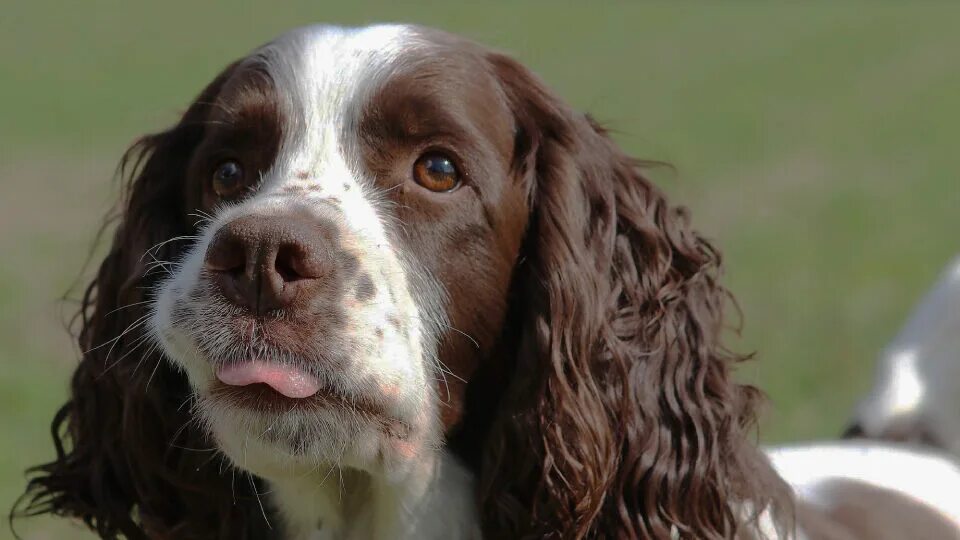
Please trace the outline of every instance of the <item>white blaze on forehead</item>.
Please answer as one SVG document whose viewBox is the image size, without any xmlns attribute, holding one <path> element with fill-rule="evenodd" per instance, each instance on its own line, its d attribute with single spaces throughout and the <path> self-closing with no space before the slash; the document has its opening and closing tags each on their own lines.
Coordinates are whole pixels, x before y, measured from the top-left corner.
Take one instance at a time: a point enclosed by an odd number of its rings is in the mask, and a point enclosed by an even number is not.
<svg viewBox="0 0 960 540">
<path fill-rule="evenodd" d="M 255 53 L 266 58 L 266 68 L 276 85 L 285 122 L 284 139 L 275 169 L 281 178 L 291 177 L 293 171 L 308 171 L 313 175 L 348 177 L 353 164 L 346 161 L 357 156 L 342 156 L 343 145 L 353 142 L 342 140 L 344 134 L 354 132 L 363 106 L 368 98 L 389 76 L 402 52 L 414 46 L 408 26 L 390 25 L 356 29 L 322 26 L 301 28 L 284 35 Z"/>
<path fill-rule="evenodd" d="M 392 72 L 402 52 L 414 46 L 409 28 L 401 25 L 384 25 L 355 29 L 330 26 L 312 26 L 291 31 L 257 51 L 254 55 L 264 58 L 266 70 L 274 81 L 283 117 L 283 138 L 277 158 L 260 191 L 265 194 L 286 190 L 300 190 L 306 197 L 335 199 L 342 204 L 345 219 L 352 231 L 368 238 L 382 237 L 382 225 L 373 202 L 377 196 L 370 190 L 369 179 L 357 177 L 362 169 L 356 144 L 357 128 L 364 105 Z"/>
</svg>

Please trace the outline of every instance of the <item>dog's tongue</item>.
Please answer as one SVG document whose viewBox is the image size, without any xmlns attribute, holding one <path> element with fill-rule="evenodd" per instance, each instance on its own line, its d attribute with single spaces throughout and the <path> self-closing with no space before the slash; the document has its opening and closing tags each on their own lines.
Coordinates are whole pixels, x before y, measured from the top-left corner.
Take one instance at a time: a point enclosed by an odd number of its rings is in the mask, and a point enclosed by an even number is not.
<svg viewBox="0 0 960 540">
<path fill-rule="evenodd" d="M 304 371 L 292 366 L 280 365 L 256 360 L 252 361 L 233 363 L 217 371 L 217 376 L 219 380 L 228 385 L 235 386 L 244 386 L 257 383 L 267 384 L 278 392 L 289 398 L 307 398 L 317 393 L 320 388 L 319 381 L 315 377 Z"/>
</svg>

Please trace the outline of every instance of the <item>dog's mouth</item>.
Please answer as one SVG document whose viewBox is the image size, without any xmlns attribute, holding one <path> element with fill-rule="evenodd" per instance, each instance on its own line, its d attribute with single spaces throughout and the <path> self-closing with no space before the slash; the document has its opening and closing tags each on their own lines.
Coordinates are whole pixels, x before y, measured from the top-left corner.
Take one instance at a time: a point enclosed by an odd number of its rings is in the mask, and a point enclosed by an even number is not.
<svg viewBox="0 0 960 540">
<path fill-rule="evenodd" d="M 403 437 L 410 429 L 409 424 L 389 413 L 382 396 L 347 395 L 331 387 L 320 378 L 300 367 L 257 360 L 227 363 L 216 370 L 216 378 L 209 390 L 210 396 L 219 401 L 224 401 L 235 407 L 266 413 L 281 414 L 312 411 L 331 410 L 350 414 L 378 425 L 380 429 L 395 436 Z"/>
</svg>

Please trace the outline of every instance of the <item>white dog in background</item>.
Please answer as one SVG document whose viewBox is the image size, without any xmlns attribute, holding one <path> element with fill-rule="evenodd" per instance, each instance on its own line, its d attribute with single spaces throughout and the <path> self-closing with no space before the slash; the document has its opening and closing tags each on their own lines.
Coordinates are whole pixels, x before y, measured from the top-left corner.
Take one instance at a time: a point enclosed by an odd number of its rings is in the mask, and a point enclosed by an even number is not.
<svg viewBox="0 0 960 540">
<path fill-rule="evenodd" d="M 798 495 L 800 517 L 806 533 L 797 538 L 901 538 L 905 529 L 914 538 L 957 538 L 960 521 L 960 401 L 960 257 L 956 257 L 912 313 L 899 333 L 882 352 L 877 363 L 874 385 L 857 407 L 842 441 L 797 445 L 768 449 L 768 455 L 778 471 Z M 881 509 L 865 488 L 891 490 L 917 503 L 922 500 L 928 510 L 921 506 Z M 805 515 L 804 505 L 811 505 L 830 517 L 819 529 L 815 520 Z"/>
<path fill-rule="evenodd" d="M 900 332 L 881 354 L 877 365 L 874 387 L 858 405 L 846 434 L 850 437 L 862 437 L 924 444 L 941 448 L 960 458 L 960 257 L 956 257 L 913 312 Z"/>
</svg>

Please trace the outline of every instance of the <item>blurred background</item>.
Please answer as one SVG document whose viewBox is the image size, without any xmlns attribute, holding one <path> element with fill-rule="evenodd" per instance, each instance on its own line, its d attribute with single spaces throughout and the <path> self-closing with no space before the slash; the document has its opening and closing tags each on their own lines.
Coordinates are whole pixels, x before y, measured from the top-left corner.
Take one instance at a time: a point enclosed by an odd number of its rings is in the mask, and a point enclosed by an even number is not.
<svg viewBox="0 0 960 540">
<path fill-rule="evenodd" d="M 856 399 L 868 388 L 875 356 L 960 244 L 960 4 L 816 2 L 781 4 L 490 2 L 468 4 L 388 1 L 290 2 L 281 5 L 171 1 L 149 5 L 132 2 L 47 3 L 15 1 L 0 11 L 0 476 L 0 509 L 7 510 L 24 487 L 23 469 L 53 456 L 48 423 L 66 395 L 66 383 L 77 356 L 63 325 L 76 306 L 57 300 L 91 273 L 82 269 L 101 218 L 115 197 L 114 168 L 123 150 L 136 136 L 171 125 L 194 96 L 225 64 L 290 27 L 316 22 L 359 24 L 377 21 L 417 22 L 461 33 L 516 55 L 575 105 L 613 128 L 621 145 L 635 156 L 674 163 L 677 172 L 656 177 L 677 202 L 691 207 L 696 225 L 726 252 L 727 283 L 741 303 L 746 324 L 736 349 L 757 352 L 757 360 L 741 366 L 740 377 L 759 384 L 771 397 L 760 432 L 763 442 L 784 442 L 837 436 Z M 24 538 L 86 538 L 76 527 L 43 519 L 18 522 Z"/>
</svg>

